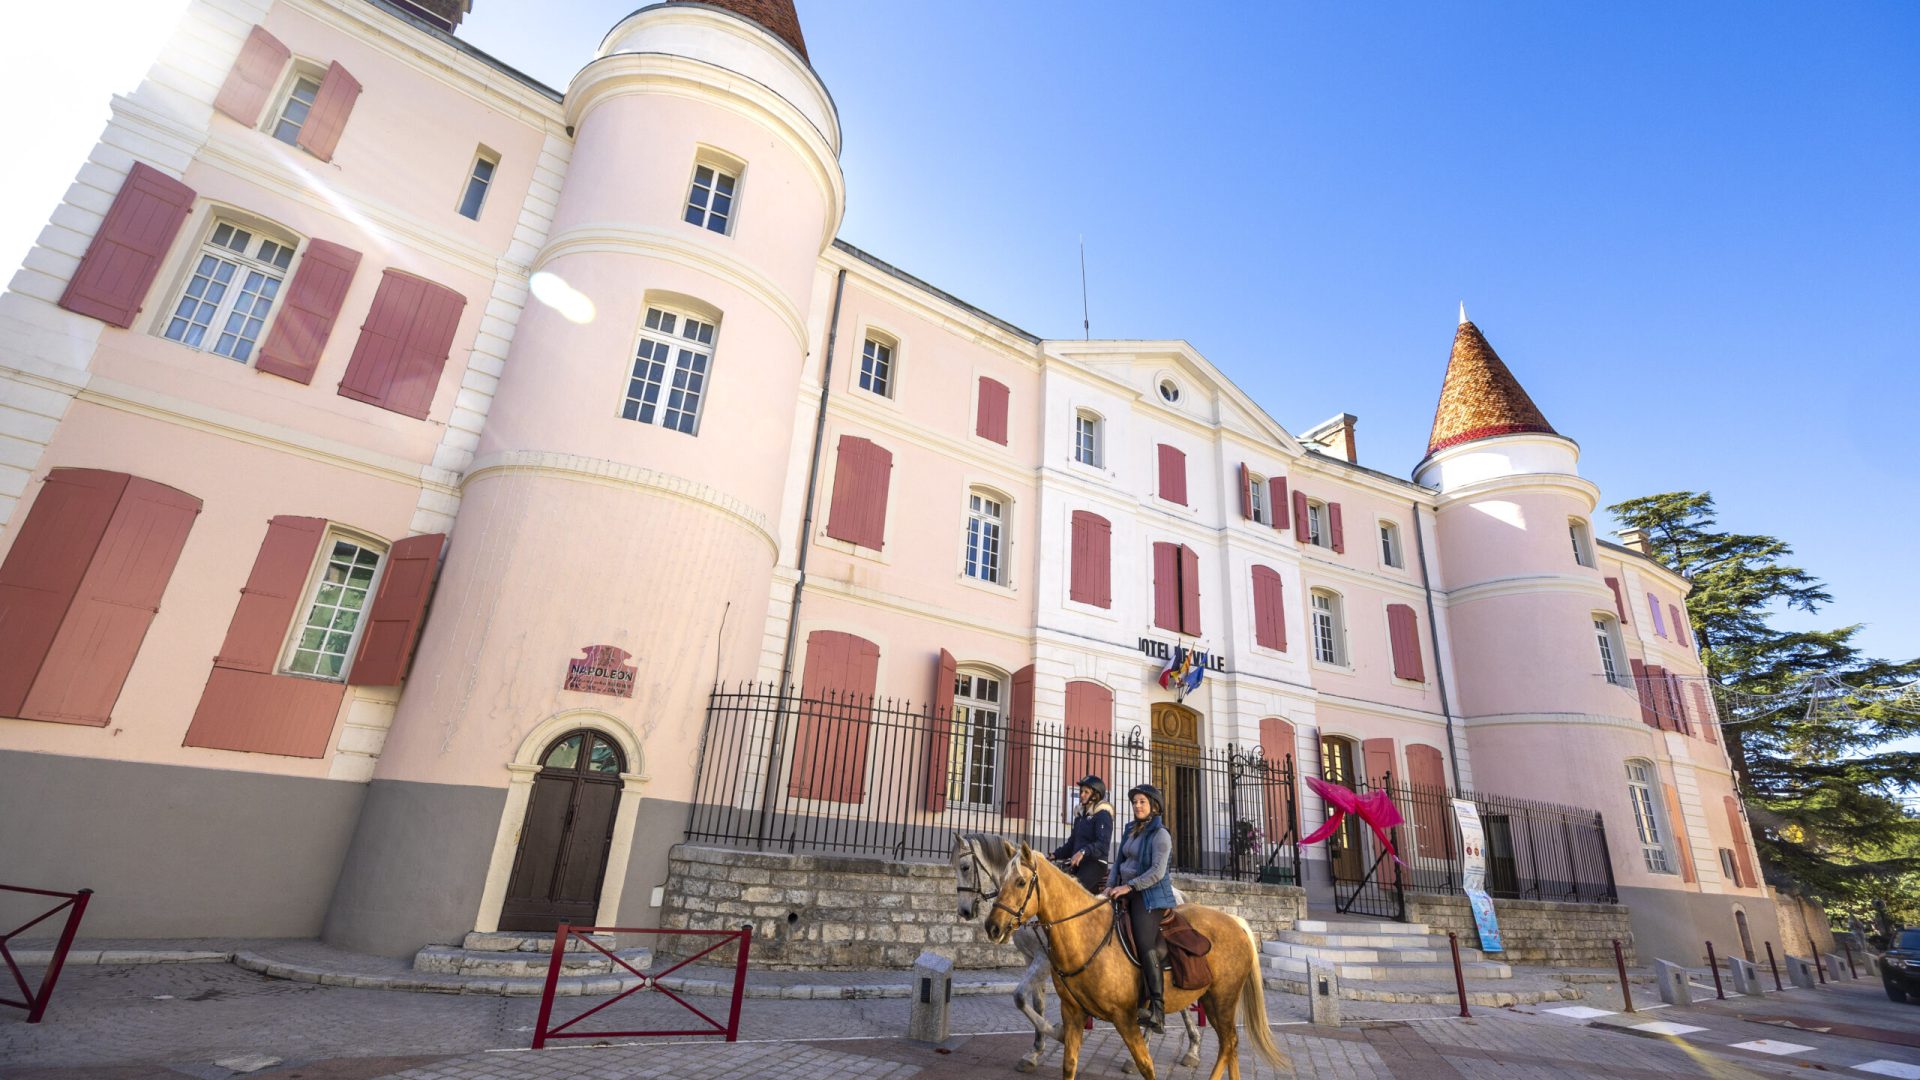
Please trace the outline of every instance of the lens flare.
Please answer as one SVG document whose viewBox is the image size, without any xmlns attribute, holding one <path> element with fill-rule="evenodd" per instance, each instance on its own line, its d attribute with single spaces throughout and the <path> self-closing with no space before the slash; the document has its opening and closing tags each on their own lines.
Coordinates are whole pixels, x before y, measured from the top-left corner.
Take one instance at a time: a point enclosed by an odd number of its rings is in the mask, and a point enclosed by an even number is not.
<svg viewBox="0 0 1920 1080">
<path fill-rule="evenodd" d="M 529 284 L 532 295 L 571 322 L 584 325 L 595 318 L 595 306 L 589 298 L 557 275 L 546 271 L 540 271 L 532 275 Z"/>
</svg>

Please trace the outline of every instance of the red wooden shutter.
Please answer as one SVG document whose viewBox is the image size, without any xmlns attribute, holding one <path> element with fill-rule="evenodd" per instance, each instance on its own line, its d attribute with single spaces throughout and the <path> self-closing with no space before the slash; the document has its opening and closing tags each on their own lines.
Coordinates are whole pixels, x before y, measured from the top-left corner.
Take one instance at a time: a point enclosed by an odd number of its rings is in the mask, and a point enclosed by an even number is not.
<svg viewBox="0 0 1920 1080">
<path fill-rule="evenodd" d="M 1332 550 L 1338 553 L 1344 553 L 1344 537 L 1341 504 L 1337 503 L 1328 503 L 1327 508 L 1329 520 L 1330 536 Z"/>
<path fill-rule="evenodd" d="M 1648 669 L 1641 659 L 1630 659 L 1630 668 L 1638 695 L 1641 711 L 1641 720 L 1649 726 L 1659 727 L 1659 721 L 1654 705 L 1654 701 L 1649 682 Z"/>
<path fill-rule="evenodd" d="M 1179 580 L 1180 562 L 1179 547 L 1171 543 L 1156 542 L 1153 547 L 1154 569 L 1153 585 L 1154 593 L 1154 626 L 1179 633 L 1181 628 L 1180 615 L 1181 598 Z"/>
<path fill-rule="evenodd" d="M 1268 480 L 1272 521 L 1272 527 L 1278 530 L 1290 528 L 1290 521 L 1288 495 L 1288 481 L 1283 477 L 1273 477 Z"/>
<path fill-rule="evenodd" d="M 307 118 L 296 137 L 297 144 L 323 161 L 330 161 L 362 85 L 337 62 L 329 64 Z"/>
<path fill-rule="evenodd" d="M 182 744 L 188 746 L 319 759 L 324 757 L 347 690 L 344 682 L 280 675 L 214 666 Z"/>
<path fill-rule="evenodd" d="M 125 329 L 131 326 L 168 250 L 188 214 L 196 193 L 191 188 L 142 162 L 135 162 L 59 301 L 60 307 Z"/>
<path fill-rule="evenodd" d="M 1030 664 L 1015 672 L 1012 679 L 1012 692 L 1007 711 L 1007 744 L 1003 782 L 1005 815 L 1012 818 L 1029 817 L 1033 745 L 1034 686 L 1035 668 Z"/>
<path fill-rule="evenodd" d="M 1451 859 L 1453 827 L 1450 811 L 1444 756 L 1439 748 L 1426 744 L 1410 743 L 1406 749 L 1408 787 L 1414 789 L 1413 822 L 1415 827 L 1417 852 L 1422 857 Z"/>
<path fill-rule="evenodd" d="M 1068 788 L 1075 787 L 1080 779 L 1092 775 L 1110 781 L 1114 694 L 1109 689 L 1097 683 L 1075 680 L 1066 684 L 1065 723 L 1066 743 L 1063 784 Z"/>
<path fill-rule="evenodd" d="M 1622 589 L 1619 579 L 1614 577 L 1604 579 L 1612 591 L 1616 602 L 1616 611 L 1623 626 L 1627 624 L 1627 612 L 1624 602 Z"/>
<path fill-rule="evenodd" d="M 428 415 L 466 298 L 454 290 L 393 269 L 385 271 L 338 391 L 341 395 L 422 420 Z"/>
<path fill-rule="evenodd" d="M 395 543 L 389 551 L 378 588 L 369 612 L 358 652 L 346 679 L 348 685 L 398 686 L 408 671 L 446 541 L 446 534 L 427 534 L 409 537 Z"/>
<path fill-rule="evenodd" d="M 1279 574 L 1267 566 L 1255 565 L 1252 569 L 1253 603 L 1256 645 L 1281 651 L 1286 651 L 1283 583 Z"/>
<path fill-rule="evenodd" d="M 254 25 L 214 103 L 215 109 L 250 127 L 258 123 L 262 107 L 279 80 L 280 74 L 291 54 L 288 48 L 262 27 Z"/>
<path fill-rule="evenodd" d="M 360 252 L 323 240 L 315 239 L 308 242 L 255 364 L 256 369 L 309 385 L 361 258 Z"/>
<path fill-rule="evenodd" d="M 202 501 L 190 495 L 142 478 L 129 479 L 19 714 L 28 719 L 100 726 L 106 725 L 156 612 Z"/>
<path fill-rule="evenodd" d="M 1158 474 L 1159 478 L 1158 495 L 1164 500 L 1182 505 L 1187 505 L 1185 455 L 1180 449 L 1164 444 L 1158 444 Z"/>
<path fill-rule="evenodd" d="M 1648 592 L 1647 596 L 1653 628 L 1657 636 L 1663 637 L 1667 636 L 1660 609 L 1660 604 L 1657 598 L 1652 592 Z"/>
<path fill-rule="evenodd" d="M 54 469 L 48 474 L 0 569 L 0 716 L 18 717 L 82 584 L 130 479 L 126 474 L 84 469 Z"/>
<path fill-rule="evenodd" d="M 1695 711 L 1700 719 L 1701 735 L 1711 744 L 1717 744 L 1716 730 L 1717 726 L 1717 717 L 1701 684 L 1695 683 L 1692 688 L 1695 702 Z"/>
<path fill-rule="evenodd" d="M 837 448 L 834 489 L 827 528 L 828 536 L 879 551 L 883 546 L 892 457 L 889 451 L 860 436 L 842 435 Z"/>
<path fill-rule="evenodd" d="M 1657 726 L 1664 730 L 1670 729 L 1674 727 L 1666 672 L 1662 666 L 1649 664 L 1644 666 L 1648 694 L 1652 701 Z"/>
<path fill-rule="evenodd" d="M 1728 816 L 1736 857 L 1736 867 L 1739 879 L 1735 884 L 1745 888 L 1754 888 L 1758 886 L 1746 824 L 1735 796 L 1727 795 L 1722 798 Z"/>
<path fill-rule="evenodd" d="M 1281 771 L 1295 752 L 1296 738 L 1294 725 L 1282 718 L 1266 717 L 1260 720 L 1261 754 L 1268 766 L 1268 777 L 1259 787 L 1263 802 L 1264 834 L 1261 854 L 1263 859 L 1271 846 L 1282 842 L 1291 829 L 1297 837 L 1297 813 L 1292 814 L 1286 800 L 1287 788 L 1282 782 Z"/>
<path fill-rule="evenodd" d="M 877 674 L 878 647 L 868 640 L 845 632 L 821 630 L 809 634 L 801 691 L 801 700 L 788 793 L 794 797 L 845 803 L 863 802 L 870 717 Z"/>
<path fill-rule="evenodd" d="M 1008 387 L 994 379 L 982 376 L 979 380 L 976 425 L 976 435 L 1005 446 L 1008 440 Z"/>
<path fill-rule="evenodd" d="M 1253 484 L 1250 471 L 1244 462 L 1239 465 L 1238 470 L 1240 486 L 1240 514 L 1243 519 L 1251 519 L 1253 515 L 1252 508 L 1252 495 Z"/>
<path fill-rule="evenodd" d="M 942 813 L 945 808 L 950 763 L 953 708 L 956 674 L 956 660 L 947 650 L 941 648 L 936 661 L 929 726 L 926 771 L 925 808 L 932 813 Z"/>
<path fill-rule="evenodd" d="M 1197 638 L 1201 633 L 1201 618 L 1198 561 L 1196 552 L 1184 545 L 1179 545 L 1179 571 L 1181 595 L 1180 602 L 1180 633 Z"/>
<path fill-rule="evenodd" d="M 1416 614 L 1408 604 L 1390 604 L 1387 609 L 1394 673 L 1396 678 L 1424 682 L 1424 669 Z"/>
<path fill-rule="evenodd" d="M 1394 740 L 1390 738 L 1373 738 L 1363 740 L 1362 748 L 1366 779 L 1369 785 L 1378 788 L 1385 777 L 1392 776 L 1397 784 L 1401 778 L 1399 770 L 1395 768 Z"/>
<path fill-rule="evenodd" d="M 324 518 L 281 516 L 272 519 L 232 618 L 225 641 L 214 663 L 219 666 L 271 674 L 274 669 L 290 627 L 300 614 L 298 608 L 327 524 Z"/>
<path fill-rule="evenodd" d="M 1292 496 L 1294 523 L 1295 533 L 1297 541 L 1303 544 L 1310 542 L 1310 520 L 1308 500 L 1303 492 L 1296 490 Z"/>
<path fill-rule="evenodd" d="M 1072 545 L 1070 575 L 1070 598 L 1076 602 L 1107 608 L 1111 607 L 1110 578 L 1111 525 L 1105 518 L 1087 511 L 1074 511 L 1071 520 Z"/>
<path fill-rule="evenodd" d="M 1685 647 L 1688 643 L 1684 622 L 1681 616 L 1680 609 L 1675 605 L 1669 604 L 1668 609 L 1672 627 L 1674 640 L 1679 644 Z"/>
<path fill-rule="evenodd" d="M 1682 881 L 1690 883 L 1696 880 L 1695 865 L 1681 805 L 1674 787 L 1661 783 L 1668 810 L 1669 823 L 1676 845 Z"/>
</svg>

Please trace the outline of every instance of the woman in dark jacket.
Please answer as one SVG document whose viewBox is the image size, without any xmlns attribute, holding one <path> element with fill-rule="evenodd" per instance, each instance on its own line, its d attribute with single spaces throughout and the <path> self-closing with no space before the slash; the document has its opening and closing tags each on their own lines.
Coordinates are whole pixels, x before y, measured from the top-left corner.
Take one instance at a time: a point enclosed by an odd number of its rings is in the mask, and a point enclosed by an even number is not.
<svg viewBox="0 0 1920 1080">
<path fill-rule="evenodd" d="M 1164 997 L 1162 965 L 1165 947 L 1158 928 L 1164 912 L 1176 905 L 1168 872 L 1171 852 L 1171 837 L 1163 822 L 1164 806 L 1162 795 L 1154 785 L 1141 784 L 1128 791 L 1133 819 L 1123 836 L 1118 859 L 1114 863 L 1107 895 L 1121 900 L 1131 926 L 1142 969 L 1145 993 L 1138 1019 L 1142 1028 L 1157 1033 L 1164 1033 Z"/>
<path fill-rule="evenodd" d="M 1052 853 L 1053 861 L 1066 863 L 1078 881 L 1090 893 L 1098 894 L 1106 887 L 1114 821 L 1113 809 L 1107 801 L 1106 785 L 1101 777 L 1090 775 L 1078 782 L 1080 805 L 1069 838 Z"/>
</svg>

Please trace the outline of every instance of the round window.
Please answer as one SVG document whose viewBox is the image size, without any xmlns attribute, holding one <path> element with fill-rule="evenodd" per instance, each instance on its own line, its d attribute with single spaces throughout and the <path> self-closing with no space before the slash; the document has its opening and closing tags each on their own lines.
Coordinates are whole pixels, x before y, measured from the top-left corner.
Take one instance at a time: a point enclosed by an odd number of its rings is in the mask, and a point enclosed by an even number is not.
<svg viewBox="0 0 1920 1080">
<path fill-rule="evenodd" d="M 1167 403 L 1176 403 L 1180 397 L 1180 388 L 1170 379 L 1164 379 L 1159 383 L 1158 390 L 1160 395 Z"/>
</svg>

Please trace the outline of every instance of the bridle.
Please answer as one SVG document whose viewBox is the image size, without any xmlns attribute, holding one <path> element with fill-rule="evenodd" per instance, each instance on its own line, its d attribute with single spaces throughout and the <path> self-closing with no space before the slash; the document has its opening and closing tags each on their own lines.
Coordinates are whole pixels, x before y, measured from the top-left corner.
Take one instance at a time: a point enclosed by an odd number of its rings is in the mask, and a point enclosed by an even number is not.
<svg viewBox="0 0 1920 1080">
<path fill-rule="evenodd" d="M 1050 964 L 1062 979 L 1075 977 L 1085 971 L 1114 940 L 1118 929 L 1119 917 L 1117 912 L 1111 915 L 1106 933 L 1084 962 L 1070 971 L 1062 970 L 1053 951 L 1051 929 L 1116 904 L 1117 900 L 1103 896 L 1090 905 L 1058 919 L 1049 920 L 1032 917 L 1040 932 L 1042 943 Z M 1028 922 L 1027 908 L 1037 893 L 1040 875 L 1037 871 L 1029 871 L 1025 890 L 1018 905 L 1009 905 L 997 896 L 1002 892 L 1002 880 L 995 879 L 993 892 L 962 888 L 958 891 L 971 891 L 983 899 L 993 899 L 993 910 L 1005 911 L 1014 917 L 1017 926 Z M 985 872 L 977 850 L 969 843 L 977 875 Z"/>
<path fill-rule="evenodd" d="M 1001 894 L 1001 881 L 988 868 L 975 840 L 967 840 L 967 847 L 976 883 L 972 885 L 964 885 L 956 884 L 956 893 L 971 893 L 979 900 L 993 900 Z M 976 882 L 983 877 L 991 881 L 993 888 L 989 890 L 982 890 Z"/>
</svg>

